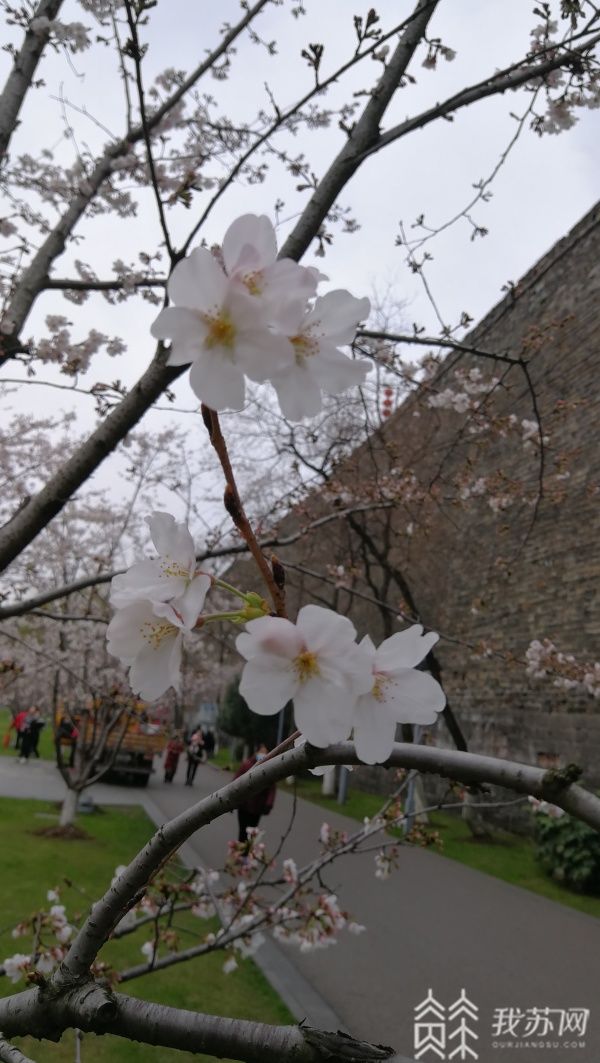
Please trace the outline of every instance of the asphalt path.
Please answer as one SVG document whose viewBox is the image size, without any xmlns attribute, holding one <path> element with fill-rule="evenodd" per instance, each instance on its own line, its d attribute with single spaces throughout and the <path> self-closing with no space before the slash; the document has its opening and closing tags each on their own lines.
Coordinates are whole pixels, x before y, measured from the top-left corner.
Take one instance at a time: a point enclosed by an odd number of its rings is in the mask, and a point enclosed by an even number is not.
<svg viewBox="0 0 600 1063">
<path fill-rule="evenodd" d="M 296 970 L 323 1003 L 325 1020 L 329 1014 L 358 1038 L 394 1046 L 396 1051 L 425 1060 L 477 1060 L 481 1063 L 566 1063 L 600 1063 L 600 921 L 433 853 L 407 847 L 402 849 L 398 868 L 387 881 L 375 879 L 373 853 L 343 857 L 326 872 L 326 885 L 355 920 L 368 928 L 361 936 L 342 934 L 334 947 L 305 954 L 291 948 L 283 949 L 283 969 Z M 147 790 L 98 784 L 91 791 L 97 803 L 145 803 L 154 820 L 168 819 L 223 784 L 229 776 L 211 765 L 200 766 L 193 789 L 184 785 L 182 764 L 177 779 L 169 786 L 155 773 Z M 299 865 L 316 853 L 319 830 L 325 817 L 333 828 L 352 831 L 357 823 L 299 799 L 294 816 L 291 795 L 279 791 L 272 814 L 263 820 L 268 848 L 273 850 L 294 819 L 280 858 L 292 855 Z M 0 795 L 58 799 L 64 786 L 52 764 L 41 762 L 19 765 L 12 759 L 0 757 Z M 237 835 L 236 816 L 226 814 L 191 838 L 187 852 L 211 868 L 222 866 L 228 841 Z M 431 991 L 436 1004 L 417 1018 L 421 1028 L 415 1045 L 415 1011 Z M 460 1021 L 476 1036 L 460 1036 Z M 590 1011 L 586 1022 L 581 1016 L 582 1008 Z"/>
</svg>

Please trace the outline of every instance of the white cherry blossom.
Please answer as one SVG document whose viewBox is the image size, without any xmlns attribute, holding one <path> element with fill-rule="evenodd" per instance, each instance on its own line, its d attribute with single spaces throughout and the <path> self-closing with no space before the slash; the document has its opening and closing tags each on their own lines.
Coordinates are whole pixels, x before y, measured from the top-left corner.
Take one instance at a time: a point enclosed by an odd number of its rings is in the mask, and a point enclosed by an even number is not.
<svg viewBox="0 0 600 1063">
<path fill-rule="evenodd" d="M 183 635 L 190 632 L 182 616 L 168 603 L 139 601 L 118 610 L 107 628 L 108 652 L 130 668 L 129 681 L 133 691 L 149 702 L 159 697 L 171 686 L 178 687 L 180 677 Z"/>
<path fill-rule="evenodd" d="M 318 282 L 323 276 L 318 270 L 301 266 L 291 259 L 277 259 L 277 242 L 274 228 L 268 216 L 247 214 L 235 220 L 227 231 L 223 240 L 222 251 L 224 266 L 229 278 L 243 287 L 252 296 L 261 300 L 262 307 L 271 324 L 282 331 L 306 308 L 307 301 L 315 295 Z"/>
<path fill-rule="evenodd" d="M 359 322 L 369 316 L 370 304 L 367 298 L 357 299 L 345 290 L 336 290 L 316 299 L 313 307 L 305 313 L 298 313 L 295 322 L 287 333 L 294 352 L 294 363 L 275 372 L 269 377 L 275 388 L 283 415 L 294 422 L 315 415 L 322 410 L 322 392 L 335 395 L 362 383 L 371 367 L 367 360 L 354 360 L 343 354 L 339 348 L 352 342 Z"/>
<path fill-rule="evenodd" d="M 31 956 L 17 953 L 12 956 L 5 959 L 2 964 L 5 974 L 13 984 L 19 981 L 27 969 L 31 966 L 32 960 Z"/>
<path fill-rule="evenodd" d="M 112 580 L 110 598 L 111 604 L 117 608 L 123 608 L 139 601 L 169 602 L 182 617 L 186 626 L 193 627 L 204 604 L 205 596 L 211 585 L 210 576 L 196 569 L 194 541 L 186 524 L 177 522 L 171 514 L 156 511 L 147 519 L 153 543 L 159 556 L 154 560 L 146 560 L 136 563 L 124 574 L 116 576 Z"/>
<path fill-rule="evenodd" d="M 372 677 L 364 665 L 364 657 L 355 642 L 356 631 L 350 620 L 322 607 L 308 604 L 300 610 L 296 624 L 283 618 L 263 617 L 250 621 L 236 641 L 237 650 L 246 660 L 239 689 L 251 710 L 262 715 L 276 714 L 289 700 L 293 699 L 297 726 L 309 742 L 318 747 L 346 739 L 351 731 L 353 705 L 358 694 L 365 693 L 372 684 Z"/>
<path fill-rule="evenodd" d="M 242 409 L 245 397 L 245 375 L 255 381 L 264 381 L 275 371 L 293 363 L 293 347 L 286 338 L 269 330 L 266 309 L 261 300 L 252 296 L 245 285 L 229 280 L 216 258 L 206 248 L 197 248 L 185 259 L 178 263 L 168 281 L 168 295 L 174 305 L 161 310 L 150 331 L 158 339 L 171 339 L 172 343 L 168 361 L 172 366 L 191 363 L 190 384 L 196 395 L 207 405 L 215 410 Z"/>
<path fill-rule="evenodd" d="M 425 724 L 433 723 L 445 704 L 445 696 L 439 683 L 428 674 L 415 668 L 438 640 L 438 635 L 432 632 L 424 634 L 420 624 L 388 637 L 377 650 L 367 634 L 359 646 L 369 656 L 372 674 L 370 689 L 356 700 L 353 711 L 354 738 L 358 757 L 365 763 L 381 763 L 390 756 L 395 737 L 396 725 L 401 722 Z"/>
</svg>

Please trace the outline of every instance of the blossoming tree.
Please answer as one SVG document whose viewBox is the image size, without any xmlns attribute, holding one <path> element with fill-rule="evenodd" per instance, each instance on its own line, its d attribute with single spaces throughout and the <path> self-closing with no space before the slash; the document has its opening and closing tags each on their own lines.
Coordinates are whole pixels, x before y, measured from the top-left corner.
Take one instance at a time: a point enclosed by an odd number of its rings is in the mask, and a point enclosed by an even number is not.
<svg viewBox="0 0 600 1063">
<path fill-rule="evenodd" d="M 25 1059 L 8 1040 L 26 1033 L 54 1040 L 67 1028 L 115 1034 L 150 1043 L 248 1060 L 397 1059 L 394 1050 L 303 1027 L 275 1027 L 184 1012 L 127 996 L 116 987 L 128 979 L 216 949 L 227 950 L 226 966 L 235 965 L 235 952 L 253 951 L 265 930 L 305 948 L 323 946 L 341 929 L 360 932 L 333 895 L 318 891 L 320 869 L 332 860 L 382 834 L 375 873 L 384 878 L 393 866 L 396 846 L 384 838 L 387 826 L 405 821 L 401 800 L 405 779 L 378 818 L 347 838 L 323 828 L 320 853 L 304 868 L 288 858 L 277 872 L 258 834 L 228 855 L 229 884 L 220 893 L 210 872 L 174 884 L 164 869 L 188 836 L 247 798 L 289 774 L 333 764 L 386 763 L 408 771 L 434 771 L 466 784 L 499 783 L 600 825 L 600 802 L 569 775 L 460 752 L 395 743 L 397 724 L 430 724 L 448 707 L 436 676 L 419 670 L 438 637 L 414 623 L 376 642 L 337 612 L 312 601 L 288 617 L 285 569 L 261 534 L 236 472 L 247 438 L 235 429 L 267 408 L 272 432 L 280 417 L 293 453 L 295 425 L 324 414 L 340 396 L 360 392 L 367 426 L 374 407 L 388 413 L 397 333 L 366 328 L 370 301 L 335 287 L 318 294 L 327 277 L 300 261 L 311 245 L 324 254 L 336 228 L 357 229 L 338 198 L 364 162 L 409 134 L 486 99 L 522 87 L 530 101 L 525 113 L 541 133 L 570 127 L 577 107 L 598 105 L 598 12 L 592 3 L 562 0 L 556 20 L 549 4 L 538 9 L 530 47 L 517 61 L 429 108 L 385 128 L 395 95 L 414 78 L 415 55 L 427 70 L 455 58 L 455 51 L 430 32 L 443 0 L 422 0 L 385 29 L 375 10 L 354 18 L 355 49 L 345 60 L 325 75 L 322 44 L 310 44 L 302 53 L 313 82 L 293 105 L 285 107 L 269 92 L 269 109 L 240 124 L 222 117 L 211 94 L 200 95 L 201 79 L 234 77 L 237 50 L 245 39 L 270 54 L 277 46 L 260 35 L 268 0 L 242 4 L 240 21 L 225 26 L 217 43 L 190 74 L 168 68 L 145 90 L 148 66 L 144 35 L 155 4 L 146 0 L 81 0 L 81 9 L 96 28 L 64 19 L 61 0 L 41 0 L 7 15 L 15 30 L 10 69 L 0 101 L 1 181 L 7 204 L 0 228 L 9 245 L 3 257 L 2 365 L 18 363 L 34 376 L 43 364 L 52 366 L 98 403 L 99 421 L 53 472 L 38 468 L 0 530 L 0 568 L 26 563 L 34 544 L 146 413 L 189 366 L 190 401 L 201 418 L 222 486 L 224 506 L 238 538 L 223 545 L 211 530 L 201 546 L 185 522 L 155 505 L 148 514 L 153 553 L 122 571 L 96 573 L 30 592 L 25 580 L 5 597 L 0 617 L 9 620 L 111 579 L 108 651 L 126 669 L 133 693 L 152 701 L 179 684 L 184 643 L 204 639 L 219 625 L 236 625 L 242 693 L 253 711 L 274 715 L 293 699 L 296 730 L 264 762 L 164 825 L 111 884 L 77 928 L 54 890 L 33 926 L 16 927 L 16 937 L 35 931 L 32 949 L 4 959 L 4 973 L 16 982 L 26 973 L 31 985 L 0 1002 L 1 1058 Z M 72 121 L 78 105 L 63 98 L 65 129 L 77 156 L 67 167 L 56 163 L 50 150 L 16 155 L 19 130 L 44 57 L 52 51 L 73 63 L 92 47 L 112 49 L 125 96 L 125 127 L 97 151 L 80 146 Z M 80 388 L 100 351 L 119 359 L 124 341 L 94 328 L 74 342 L 72 322 L 60 313 L 46 316 L 46 335 L 26 336 L 24 329 L 43 293 L 60 290 L 76 306 L 98 292 L 113 306 L 136 296 L 161 307 L 150 327 L 158 346 L 139 379 L 128 387 L 120 380 Z M 237 181 L 262 182 L 270 160 L 301 183 L 306 198 L 279 251 L 272 219 L 246 211 L 230 222 L 214 248 L 203 242 L 211 212 Z M 135 266 L 116 259 L 108 280 L 69 252 L 96 217 L 114 213 L 122 226 L 150 196 L 159 221 L 160 248 L 140 249 Z M 159 921 L 177 905 L 220 916 L 220 930 L 186 951 L 169 952 L 169 933 Z M 110 936 L 133 932 L 150 921 L 154 928 L 138 969 L 107 972 L 98 953 Z M 320 179 L 289 139 L 336 120 L 344 139 Z M 434 392 L 439 407 L 465 408 L 496 385 L 473 372 Z M 367 61 L 376 66 L 365 86 L 331 110 L 321 106 L 325 92 Z M 257 588 L 243 590 L 210 560 L 244 553 L 255 563 Z M 544 436 L 534 406 L 533 418 L 510 426 L 526 444 L 543 448 Z M 270 873 L 281 890 L 276 904 L 263 902 L 257 887 Z M 281 16 L 302 19 L 304 3 L 273 5 Z M 555 647 L 532 653 L 531 666 L 544 671 Z M 445 327 L 438 346 L 460 350 L 460 341 Z M 64 254 L 77 276 L 59 277 L 53 271 Z M 107 135 L 103 118 L 79 108 L 80 115 Z M 362 512 L 394 503 L 377 497 L 359 506 Z M 436 378 L 431 361 L 412 377 Z M 469 481 L 464 499 L 481 488 Z"/>
</svg>

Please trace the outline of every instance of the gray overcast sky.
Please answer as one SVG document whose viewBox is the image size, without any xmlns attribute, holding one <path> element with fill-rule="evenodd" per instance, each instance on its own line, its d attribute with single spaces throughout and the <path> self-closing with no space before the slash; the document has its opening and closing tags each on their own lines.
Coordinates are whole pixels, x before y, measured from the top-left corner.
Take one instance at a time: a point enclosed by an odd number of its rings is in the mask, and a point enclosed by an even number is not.
<svg viewBox="0 0 600 1063">
<path fill-rule="evenodd" d="M 439 327 L 418 279 L 405 267 L 403 250 L 394 245 L 400 218 L 408 228 L 421 212 L 430 224 L 440 225 L 470 200 L 474 182 L 490 174 L 516 127 L 510 111 L 522 114 L 530 97 L 522 92 L 481 102 L 459 113 L 453 122 L 438 121 L 370 159 L 340 197 L 362 226 L 356 235 L 338 235 L 325 260 L 315 260 L 330 277 L 329 287 L 347 287 L 359 296 L 392 283 L 392 296 L 406 305 L 406 318 L 434 333 Z M 501 285 L 517 278 L 588 210 L 597 198 L 598 148 L 598 111 L 582 110 L 574 130 L 540 138 L 526 129 L 493 186 L 493 200 L 475 206 L 472 217 L 490 230 L 487 237 L 471 242 L 469 227 L 463 220 L 427 247 L 434 256 L 427 273 L 444 320 L 453 325 L 465 309 L 477 320 L 501 297 Z M 352 14 L 366 12 L 345 0 L 307 0 L 307 17 L 292 19 L 287 0 L 283 7 L 271 7 L 257 25 L 264 39 L 277 39 L 278 55 L 271 57 L 246 39 L 239 47 L 229 81 L 205 80 L 201 89 L 219 100 L 221 112 L 249 122 L 266 103 L 265 80 L 281 104 L 288 104 L 310 85 L 311 73 L 298 53 L 309 42 L 325 42 L 324 74 L 353 48 Z M 436 72 L 421 67 L 425 52 L 419 52 L 411 69 L 418 82 L 398 92 L 385 123 L 390 125 L 519 58 L 527 50 L 530 30 L 537 20 L 529 0 L 443 0 L 429 30 L 458 54 L 452 64 L 440 59 Z M 87 110 L 118 135 L 124 127 L 121 85 L 108 49 L 98 49 L 90 62 L 91 51 L 67 59 L 63 53 L 50 56 L 42 71 L 46 85 L 29 99 L 15 149 L 33 152 L 46 145 L 67 163 L 73 160 L 73 146 L 65 137 L 60 94 Z M 157 311 L 145 304 L 130 302 L 114 309 L 95 296 L 81 310 L 52 293 L 41 298 L 24 332 L 42 332 L 45 313 L 65 313 L 84 333 L 90 326 L 124 337 L 130 349 L 122 359 L 97 358 L 83 384 L 119 377 L 130 384 L 142 371 L 154 348 L 147 330 Z M 164 67 L 189 70 L 217 39 L 219 26 L 240 16 L 237 2 L 206 3 L 199 0 L 159 0 L 147 31 L 146 85 Z M 105 217 L 83 223 L 80 230 L 88 239 L 65 253 L 54 275 L 72 275 L 75 256 L 91 263 L 100 276 L 110 276 L 113 259 L 134 260 L 139 249 L 153 250 L 160 236 L 149 197 L 132 223 Z M 272 213 L 276 198 L 285 199 L 284 217 L 295 215 L 307 199 L 276 169 L 263 184 L 235 186 L 220 202 L 204 232 L 207 242 L 218 241 L 231 220 L 245 211 Z M 329 129 L 299 134 L 290 146 L 309 157 L 313 171 L 320 176 L 345 136 L 334 125 Z M 322 102 L 331 105 L 372 84 L 379 66 L 368 60 Z M 43 388 L 24 387 L 4 401 L 4 408 L 47 411 L 49 399 Z M 108 138 L 87 118 L 69 111 L 79 142 L 99 151 Z M 376 6 L 384 29 L 411 11 L 412 4 L 386 0 Z M 203 202 L 198 198 L 189 212 L 180 208 L 170 213 L 175 239 L 184 236 Z M 72 1 L 63 8 L 62 18 L 93 26 L 93 20 Z M 75 400 L 82 427 L 91 421 L 91 401 Z M 194 405 L 186 384 L 177 385 L 179 405 Z M 49 367 L 40 367 L 41 378 L 66 380 Z M 150 414 L 144 423 L 164 424 L 165 414 Z M 52 406 L 63 405 L 61 393 L 52 392 Z M 13 366 L 4 375 L 16 376 Z"/>
</svg>

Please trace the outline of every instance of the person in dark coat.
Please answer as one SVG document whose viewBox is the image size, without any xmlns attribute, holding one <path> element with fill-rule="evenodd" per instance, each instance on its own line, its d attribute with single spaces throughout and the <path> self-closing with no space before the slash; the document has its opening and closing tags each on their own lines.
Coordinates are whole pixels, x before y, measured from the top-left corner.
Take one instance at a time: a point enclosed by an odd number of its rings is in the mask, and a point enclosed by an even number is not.
<svg viewBox="0 0 600 1063">
<path fill-rule="evenodd" d="M 262 816 L 270 813 L 274 803 L 276 792 L 275 784 L 247 798 L 237 809 L 239 829 L 238 839 L 239 843 L 246 843 L 248 839 L 247 834 L 248 828 L 257 828 Z M 258 748 L 254 755 L 244 761 L 241 765 L 234 778 L 239 778 L 267 756 L 268 748 L 263 742 Z"/>
<path fill-rule="evenodd" d="M 175 732 L 167 744 L 164 765 L 164 782 L 172 782 L 177 769 L 180 756 L 184 751 L 185 747 L 180 732 Z"/>
<path fill-rule="evenodd" d="M 204 746 L 207 758 L 211 759 L 214 754 L 215 746 L 215 736 L 213 731 L 210 728 L 203 730 Z"/>
<path fill-rule="evenodd" d="M 45 725 L 44 721 L 37 706 L 31 706 L 27 713 L 22 730 L 20 763 L 27 762 L 32 753 L 36 758 L 39 758 L 38 744 L 41 731 Z"/>
<path fill-rule="evenodd" d="M 191 736 L 187 749 L 187 762 L 186 785 L 192 786 L 198 766 L 204 759 L 204 744 L 201 732 L 195 731 Z"/>
</svg>

